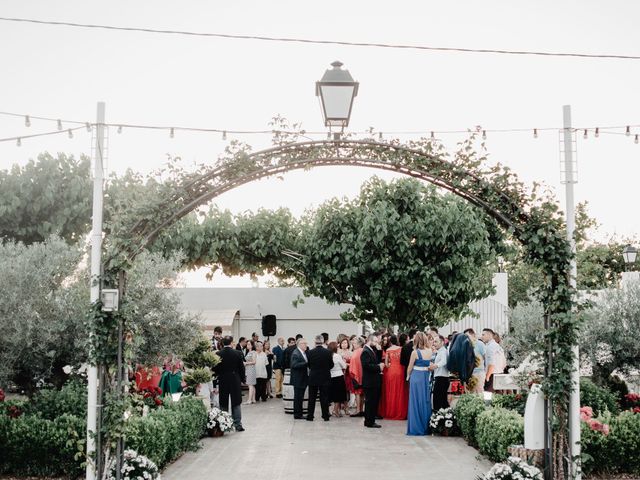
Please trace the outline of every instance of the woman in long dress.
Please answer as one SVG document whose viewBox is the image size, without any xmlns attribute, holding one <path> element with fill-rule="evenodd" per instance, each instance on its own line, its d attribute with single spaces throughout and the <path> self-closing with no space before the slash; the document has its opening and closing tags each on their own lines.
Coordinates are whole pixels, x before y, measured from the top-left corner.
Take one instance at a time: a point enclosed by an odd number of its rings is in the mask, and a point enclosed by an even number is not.
<svg viewBox="0 0 640 480">
<path fill-rule="evenodd" d="M 414 339 L 414 350 L 411 355 L 409 365 L 407 371 L 407 379 L 409 382 L 409 400 L 407 422 L 407 435 L 430 435 L 429 422 L 431 414 L 430 372 L 428 368 L 432 357 L 431 343 L 428 337 L 422 332 L 418 332 Z"/>
<path fill-rule="evenodd" d="M 244 405 L 256 403 L 256 385 L 257 381 L 256 370 L 256 363 L 257 355 L 254 348 L 254 341 L 248 341 L 246 346 L 247 350 L 245 357 L 245 367 L 246 383 L 249 389 L 248 398 Z"/>
<path fill-rule="evenodd" d="M 398 344 L 398 340 L 395 335 L 391 335 L 389 339 L 389 347 L 385 353 L 385 369 L 383 375 L 383 385 L 385 402 L 379 413 L 384 419 L 391 420 L 405 420 L 407 417 L 408 401 L 408 389 L 405 380 L 405 375 L 404 366 L 400 363 L 401 349 Z"/>
</svg>

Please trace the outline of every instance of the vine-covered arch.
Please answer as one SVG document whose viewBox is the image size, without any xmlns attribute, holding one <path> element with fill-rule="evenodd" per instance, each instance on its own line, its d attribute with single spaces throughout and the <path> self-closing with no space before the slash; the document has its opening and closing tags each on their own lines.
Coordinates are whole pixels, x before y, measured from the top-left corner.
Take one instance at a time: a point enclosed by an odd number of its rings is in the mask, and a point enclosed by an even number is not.
<svg viewBox="0 0 640 480">
<path fill-rule="evenodd" d="M 546 277 L 546 286 L 539 293 L 545 312 L 549 350 L 554 353 L 547 359 L 544 389 L 548 399 L 553 403 L 554 428 L 553 443 L 555 475 L 568 470 L 569 459 L 567 438 L 569 397 L 572 389 L 571 376 L 573 361 L 572 347 L 577 340 L 577 324 L 572 315 L 572 289 L 569 284 L 571 252 L 561 212 L 553 198 L 538 195 L 536 189 L 528 190 L 508 168 L 498 165 L 490 166 L 476 154 L 471 138 L 461 144 L 455 155 L 449 157 L 440 144 L 425 138 L 402 145 L 399 141 L 381 142 L 349 139 L 299 142 L 281 139 L 275 147 L 253 153 L 245 146 L 234 142 L 214 166 L 202 166 L 195 172 L 188 173 L 179 169 L 172 170 L 172 178 L 157 183 L 154 195 L 134 205 L 123 206 L 121 215 L 113 216 L 108 228 L 106 274 L 124 271 L 137 254 L 152 244 L 163 230 L 173 225 L 186 215 L 225 192 L 258 179 L 280 175 L 289 171 L 324 166 L 359 166 L 391 171 L 420 179 L 447 190 L 475 205 L 496 221 L 511 237 L 523 245 L 527 262 L 540 268 Z"/>
</svg>

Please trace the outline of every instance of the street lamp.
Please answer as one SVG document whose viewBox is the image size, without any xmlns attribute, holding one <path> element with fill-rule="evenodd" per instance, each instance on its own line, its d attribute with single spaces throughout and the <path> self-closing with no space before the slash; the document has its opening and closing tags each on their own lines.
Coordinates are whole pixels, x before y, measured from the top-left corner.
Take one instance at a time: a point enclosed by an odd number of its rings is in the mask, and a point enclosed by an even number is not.
<svg viewBox="0 0 640 480">
<path fill-rule="evenodd" d="M 320 99 L 325 125 L 331 129 L 333 127 L 339 127 L 341 133 L 349 124 L 353 101 L 358 92 L 359 83 L 354 80 L 349 71 L 341 68 L 343 65 L 340 61 L 336 61 L 331 64 L 333 68 L 326 70 L 321 80 L 316 83 L 316 94 Z M 339 132 L 333 138 L 339 138 Z"/>
<path fill-rule="evenodd" d="M 638 253 L 636 248 L 630 245 L 626 245 L 623 251 L 623 256 L 627 272 L 635 262 Z"/>
</svg>

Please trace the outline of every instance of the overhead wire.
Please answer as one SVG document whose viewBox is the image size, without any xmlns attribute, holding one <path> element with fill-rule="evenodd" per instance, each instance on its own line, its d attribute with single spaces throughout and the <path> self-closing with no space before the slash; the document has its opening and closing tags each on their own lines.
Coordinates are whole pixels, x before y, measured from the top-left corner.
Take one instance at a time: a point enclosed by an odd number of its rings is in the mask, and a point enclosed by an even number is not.
<svg viewBox="0 0 640 480">
<path fill-rule="evenodd" d="M 486 54 L 556 57 L 566 57 L 595 59 L 640 60 L 640 56 L 621 54 L 598 54 L 575 52 L 561 52 L 526 50 L 493 49 L 485 48 L 451 47 L 387 43 L 377 42 L 366 42 L 331 40 L 323 40 L 306 38 L 284 37 L 241 34 L 231 34 L 212 32 L 198 32 L 194 31 L 162 29 L 139 27 L 133 27 L 60 21 L 39 20 L 30 18 L 0 17 L 0 21 L 26 23 L 54 26 L 63 26 L 75 28 L 96 29 L 135 32 L 154 34 L 173 35 L 259 41 L 342 46 L 429 51 Z"/>
</svg>

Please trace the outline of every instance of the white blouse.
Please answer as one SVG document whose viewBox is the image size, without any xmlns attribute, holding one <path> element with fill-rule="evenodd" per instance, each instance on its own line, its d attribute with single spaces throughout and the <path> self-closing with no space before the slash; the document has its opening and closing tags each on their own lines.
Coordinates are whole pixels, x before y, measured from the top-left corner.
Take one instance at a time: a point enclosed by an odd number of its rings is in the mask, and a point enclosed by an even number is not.
<svg viewBox="0 0 640 480">
<path fill-rule="evenodd" d="M 331 371 L 331 378 L 342 376 L 345 375 L 343 371 L 347 368 L 347 364 L 340 354 L 334 353 L 333 358 L 334 365 Z"/>
</svg>

